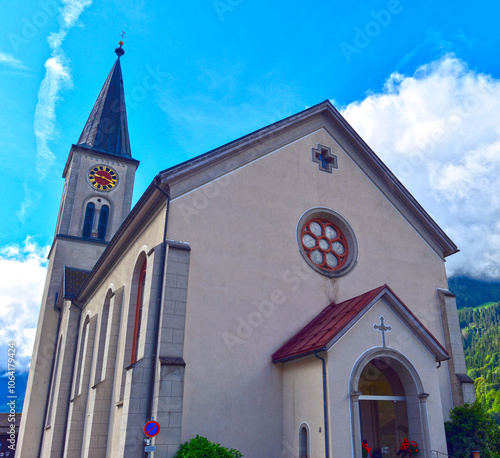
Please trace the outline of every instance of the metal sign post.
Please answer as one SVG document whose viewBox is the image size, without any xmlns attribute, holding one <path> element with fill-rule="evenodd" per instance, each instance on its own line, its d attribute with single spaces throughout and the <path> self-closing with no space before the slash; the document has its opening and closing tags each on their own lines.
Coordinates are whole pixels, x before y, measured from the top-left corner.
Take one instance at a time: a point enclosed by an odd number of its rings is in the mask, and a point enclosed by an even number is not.
<svg viewBox="0 0 500 458">
<path fill-rule="evenodd" d="M 151 452 L 156 452 L 156 446 L 151 446 L 151 438 L 156 436 L 160 431 L 160 426 L 158 422 L 151 420 L 146 423 L 144 427 L 144 432 L 147 437 L 144 441 L 145 445 L 144 452 L 147 452 L 149 457 Z"/>
</svg>

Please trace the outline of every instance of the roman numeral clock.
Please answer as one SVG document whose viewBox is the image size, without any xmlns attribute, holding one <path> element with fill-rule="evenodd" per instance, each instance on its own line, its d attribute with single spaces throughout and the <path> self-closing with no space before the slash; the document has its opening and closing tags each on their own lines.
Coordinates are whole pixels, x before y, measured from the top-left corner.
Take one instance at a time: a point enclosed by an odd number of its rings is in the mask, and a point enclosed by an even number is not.
<svg viewBox="0 0 500 458">
<path fill-rule="evenodd" d="M 108 191 L 113 189 L 117 185 L 118 181 L 118 175 L 116 171 L 111 167 L 104 165 L 96 165 L 89 170 L 88 177 L 89 182 L 92 187 L 98 190 L 103 191 Z"/>
</svg>

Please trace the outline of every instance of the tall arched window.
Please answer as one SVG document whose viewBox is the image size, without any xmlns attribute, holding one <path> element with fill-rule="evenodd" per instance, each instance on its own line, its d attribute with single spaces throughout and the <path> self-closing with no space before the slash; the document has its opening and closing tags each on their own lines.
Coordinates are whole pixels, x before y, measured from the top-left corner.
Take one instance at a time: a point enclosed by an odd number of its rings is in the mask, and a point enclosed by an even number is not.
<svg viewBox="0 0 500 458">
<path fill-rule="evenodd" d="M 308 429 L 306 425 L 302 424 L 300 428 L 299 435 L 299 458 L 309 458 L 310 454 L 309 453 L 309 438 Z"/>
<path fill-rule="evenodd" d="M 83 234 L 82 232 L 83 237 L 89 237 L 91 236 L 94 218 L 95 208 L 95 204 L 91 202 L 90 201 L 87 205 L 86 209 L 84 222 L 83 229 Z"/>
<path fill-rule="evenodd" d="M 105 239 L 109 213 L 109 208 L 106 204 L 101 207 L 98 223 L 98 233 L 97 238 L 103 240 Z"/>
<path fill-rule="evenodd" d="M 146 266 L 147 264 L 145 260 L 141 268 L 139 276 L 138 285 L 136 304 L 135 319 L 134 326 L 132 347 L 131 364 L 137 361 L 137 351 L 139 343 L 141 330 L 142 315 L 144 299 L 145 282 L 146 274 Z"/>
<path fill-rule="evenodd" d="M 80 345 L 78 355 L 77 368 L 76 375 L 74 383 L 73 398 L 77 397 L 81 393 L 82 385 L 83 373 L 84 365 L 84 361 L 86 353 L 87 341 L 88 329 L 90 321 L 89 316 L 87 316 L 84 323 L 81 333 L 80 340 Z"/>
<path fill-rule="evenodd" d="M 107 337 L 108 328 L 108 324 L 110 304 L 110 298 L 112 294 L 111 289 L 107 294 L 104 303 L 101 316 L 101 322 L 100 326 L 96 365 L 94 381 L 94 385 L 96 385 L 100 382 L 105 379 L 105 374 L 103 373 L 105 349 Z"/>
</svg>

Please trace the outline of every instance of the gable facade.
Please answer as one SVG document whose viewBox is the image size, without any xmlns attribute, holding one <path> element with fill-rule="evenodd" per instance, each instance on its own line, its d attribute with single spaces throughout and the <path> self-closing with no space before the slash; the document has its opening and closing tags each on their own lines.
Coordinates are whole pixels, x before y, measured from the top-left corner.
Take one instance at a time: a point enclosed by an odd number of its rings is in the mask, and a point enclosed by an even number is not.
<svg viewBox="0 0 500 458">
<path fill-rule="evenodd" d="M 361 456 L 362 420 L 359 416 L 359 376 L 372 359 L 391 361 L 405 391 L 410 430 L 426 451 L 445 449 L 443 421 L 455 401 L 448 358 L 462 368 L 458 348 L 450 348 L 455 335 L 453 305 L 448 302 L 444 319 L 442 291 L 448 290 L 444 259 L 458 249 L 327 101 L 307 110 L 159 174 L 118 229 L 74 298 L 63 297 L 58 304 L 62 324 L 55 336 L 54 367 L 51 373 L 51 400 L 44 413 L 43 456 L 143 456 L 145 421 L 155 418 L 162 428 L 153 441 L 157 456 L 173 457 L 180 444 L 199 434 L 228 447 L 239 449 L 246 457 L 299 456 L 305 440 L 307 457 Z M 272 361 L 272 355 L 332 303 L 337 304 L 387 284 L 422 326 L 411 326 L 381 297 L 364 314 L 357 316 L 346 333 L 330 347 L 289 361 Z M 350 256 L 333 261 L 347 263 L 345 271 L 330 269 L 326 275 L 313 265 L 302 243 L 303 227 L 309 215 L 333 221 Z M 374 326 L 382 315 L 391 327 L 385 346 Z M 438 355 L 429 350 L 429 342 L 443 350 Z M 35 450 L 39 444 L 25 442 L 25 449 Z"/>
</svg>

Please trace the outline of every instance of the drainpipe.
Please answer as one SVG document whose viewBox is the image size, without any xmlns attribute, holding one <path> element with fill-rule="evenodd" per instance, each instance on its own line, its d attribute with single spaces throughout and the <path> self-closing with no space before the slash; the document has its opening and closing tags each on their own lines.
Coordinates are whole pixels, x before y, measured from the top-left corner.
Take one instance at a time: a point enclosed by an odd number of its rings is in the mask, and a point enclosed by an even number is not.
<svg viewBox="0 0 500 458">
<path fill-rule="evenodd" d="M 167 237 L 167 232 L 170 201 L 171 200 L 170 195 L 158 185 L 159 176 L 156 176 L 154 182 L 156 188 L 166 196 L 166 206 L 163 237 L 161 256 L 161 267 L 157 301 L 158 305 L 158 314 L 156 324 L 152 357 L 150 388 L 148 398 L 148 413 L 147 420 L 154 419 L 152 418 L 153 408 L 153 394 L 155 382 L 155 374 L 157 359 L 158 342 L 159 336 L 162 308 L 163 288 L 165 268 L 166 259 Z"/>
<path fill-rule="evenodd" d="M 329 431 L 327 397 L 327 393 L 326 370 L 326 360 L 318 355 L 318 351 L 314 351 L 314 356 L 322 361 L 323 390 L 324 417 L 324 423 L 325 445 L 325 458 L 329 458 Z"/>
</svg>

